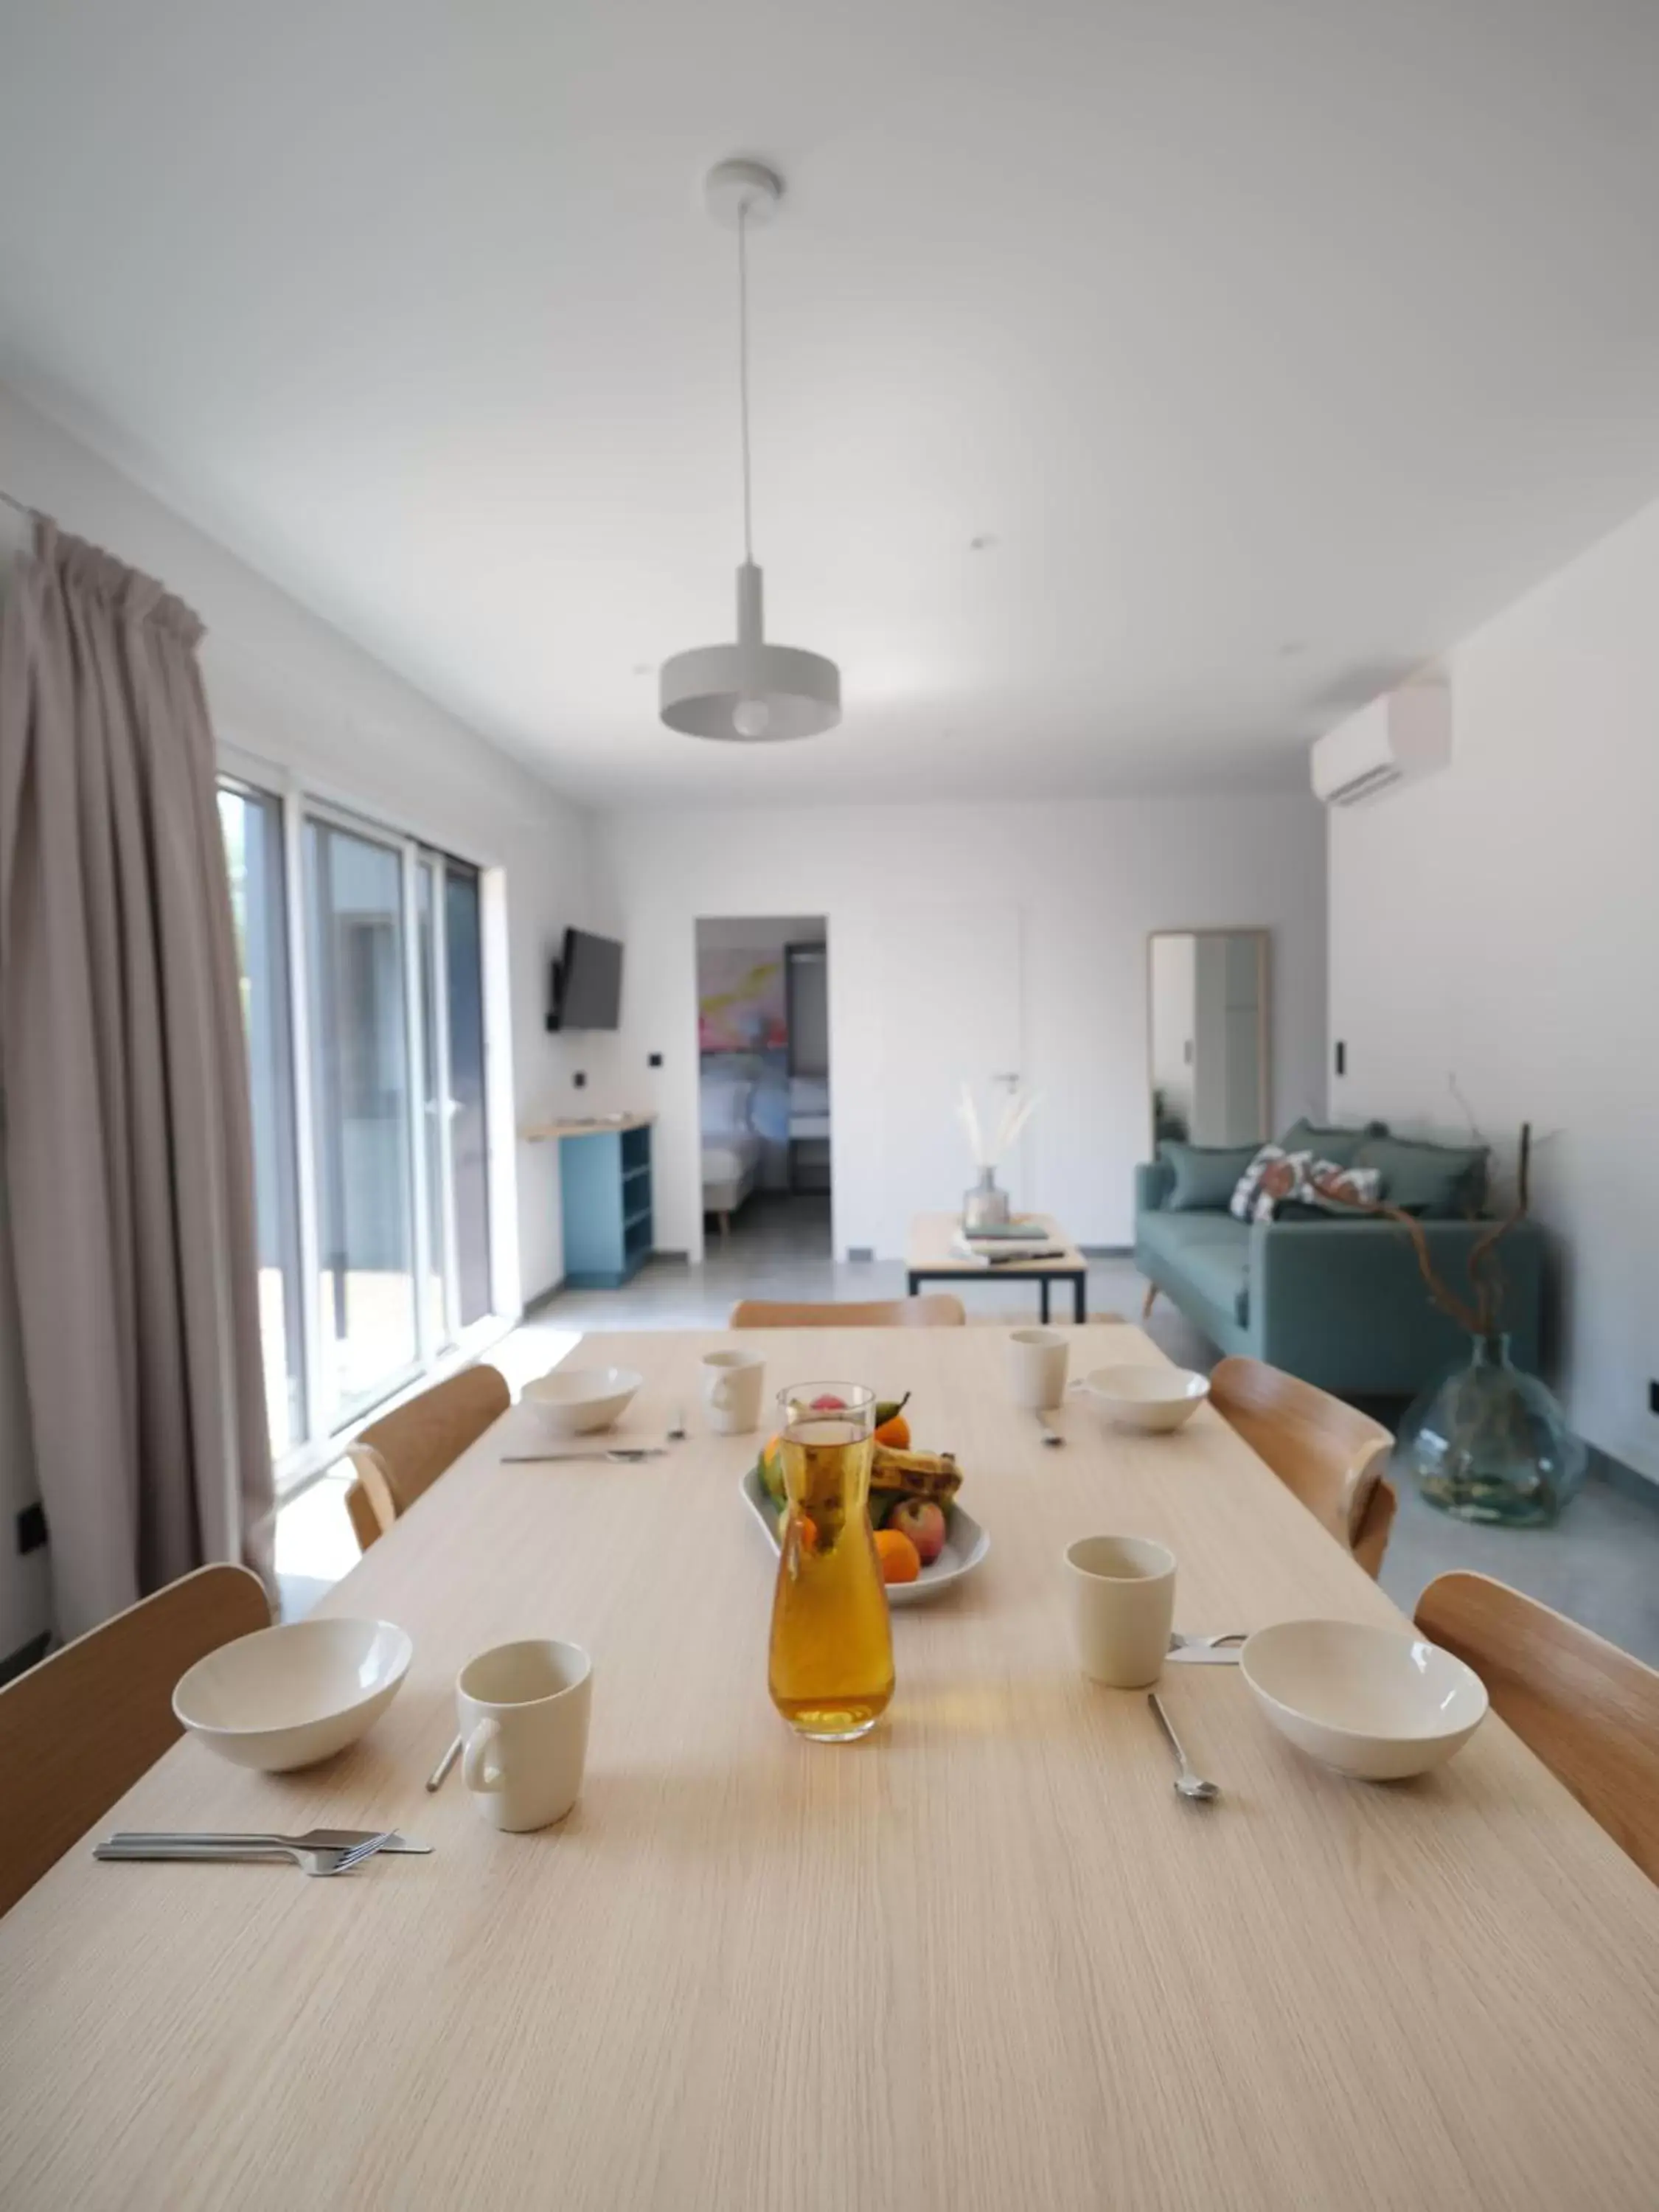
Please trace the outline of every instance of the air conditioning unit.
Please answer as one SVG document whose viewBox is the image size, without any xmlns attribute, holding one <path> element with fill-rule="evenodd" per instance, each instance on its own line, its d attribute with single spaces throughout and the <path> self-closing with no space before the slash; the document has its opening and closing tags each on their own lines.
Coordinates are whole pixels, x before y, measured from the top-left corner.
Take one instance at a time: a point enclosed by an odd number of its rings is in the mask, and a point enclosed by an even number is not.
<svg viewBox="0 0 1659 2212">
<path fill-rule="evenodd" d="M 1313 744 L 1310 753 L 1311 783 L 1316 796 L 1328 805 L 1346 806 L 1369 800 L 1404 782 L 1417 781 L 1447 765 L 1451 754 L 1452 716 L 1450 688 L 1443 677 L 1420 678 L 1381 697 Z"/>
</svg>

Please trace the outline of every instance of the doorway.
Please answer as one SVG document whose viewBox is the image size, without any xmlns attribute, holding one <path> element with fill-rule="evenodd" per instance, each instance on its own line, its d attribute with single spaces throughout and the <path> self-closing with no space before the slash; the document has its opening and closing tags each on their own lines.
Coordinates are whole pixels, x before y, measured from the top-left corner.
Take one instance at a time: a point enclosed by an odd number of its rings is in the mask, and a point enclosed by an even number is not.
<svg viewBox="0 0 1659 2212">
<path fill-rule="evenodd" d="M 828 934 L 825 916 L 708 917 L 696 922 L 702 1198 L 709 1261 L 823 1259 L 830 1254 L 831 1126 Z"/>
</svg>

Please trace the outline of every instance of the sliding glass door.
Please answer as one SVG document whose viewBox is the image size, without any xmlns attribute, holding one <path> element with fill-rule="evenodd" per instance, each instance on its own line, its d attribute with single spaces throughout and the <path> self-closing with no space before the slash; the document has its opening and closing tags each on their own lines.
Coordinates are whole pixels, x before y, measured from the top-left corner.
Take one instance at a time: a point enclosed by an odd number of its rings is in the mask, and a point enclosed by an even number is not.
<svg viewBox="0 0 1659 2212">
<path fill-rule="evenodd" d="M 284 877 L 283 809 L 277 799 L 241 784 L 226 782 L 218 795 L 239 961 L 240 999 L 248 1054 L 254 1160 L 259 1312 L 269 1428 L 273 1457 L 281 1458 L 307 1434 L 302 1340 L 301 1280 L 288 927 Z"/>
<path fill-rule="evenodd" d="M 484 1050 L 481 879 L 477 870 L 446 856 L 422 852 L 417 861 L 416 901 L 422 1047 L 421 1106 L 425 1144 L 424 1190 L 428 1230 L 426 1320 L 436 1340 L 447 1343 L 492 1311 Z"/>
<path fill-rule="evenodd" d="M 454 1224 L 454 1279 L 461 1328 L 473 1324 L 492 1310 L 486 1115 L 481 879 L 477 871 L 453 860 L 445 860 L 445 994 L 449 1072 L 448 1141 Z"/>
<path fill-rule="evenodd" d="M 422 1372 L 492 1312 L 481 877 L 476 867 L 329 807 L 226 780 L 219 799 L 237 929 L 252 1083 L 261 1273 L 260 1300 L 273 1453 L 279 1461 L 325 1442 Z"/>
<path fill-rule="evenodd" d="M 311 1050 L 312 1123 L 321 1322 L 318 1350 L 322 1413 L 329 1426 L 337 1427 L 418 1370 L 409 1029 L 405 990 L 402 858 L 399 848 L 313 816 L 305 822 L 303 862 L 307 923 L 307 1021 Z"/>
</svg>

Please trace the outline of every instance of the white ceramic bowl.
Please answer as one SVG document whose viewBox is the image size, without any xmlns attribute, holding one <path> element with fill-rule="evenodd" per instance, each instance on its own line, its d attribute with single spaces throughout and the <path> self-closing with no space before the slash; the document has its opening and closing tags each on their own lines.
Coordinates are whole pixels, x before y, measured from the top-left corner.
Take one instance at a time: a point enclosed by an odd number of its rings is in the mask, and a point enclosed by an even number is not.
<svg viewBox="0 0 1659 2212">
<path fill-rule="evenodd" d="M 176 1717 L 213 1750 L 234 1764 L 268 1771 L 283 1771 L 311 1765 L 339 1751 L 364 1734 L 393 1699 L 412 1658 L 412 1642 L 402 1629 L 391 1623 L 363 1619 L 319 1617 L 257 1632 L 229 1643 L 197 1662 L 180 1679 L 172 1698 Z"/>
<path fill-rule="evenodd" d="M 1455 1656 L 1409 1632 L 1352 1622 L 1313 1620 L 1279 1623 L 1254 1633 L 1242 1649 L 1239 1668 L 1262 1711 L 1281 1734 L 1310 1756 L 1350 1776 L 1376 1781 L 1400 1779 L 1424 1772 L 1449 1759 L 1466 1742 L 1487 1711 L 1487 1692 L 1478 1674 Z"/>
<path fill-rule="evenodd" d="M 635 1370 L 614 1367 L 561 1368 L 524 1385 L 524 1401 L 536 1407 L 544 1426 L 552 1436 L 562 1438 L 593 1432 L 610 1426 L 620 1417 L 642 1383 L 642 1375 Z"/>
<path fill-rule="evenodd" d="M 1081 1387 L 1099 1412 L 1117 1425 L 1145 1432 L 1165 1432 L 1179 1428 L 1209 1395 L 1210 1387 L 1207 1376 L 1167 1365 L 1124 1365 L 1098 1368 L 1083 1378 Z"/>
</svg>

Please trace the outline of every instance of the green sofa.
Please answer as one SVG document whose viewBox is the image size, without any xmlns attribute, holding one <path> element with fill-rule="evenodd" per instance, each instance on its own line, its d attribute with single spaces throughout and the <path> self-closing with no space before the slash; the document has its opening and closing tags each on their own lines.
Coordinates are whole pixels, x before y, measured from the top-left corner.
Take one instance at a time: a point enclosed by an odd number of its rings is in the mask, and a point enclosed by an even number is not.
<svg viewBox="0 0 1659 2212">
<path fill-rule="evenodd" d="M 1161 1160 L 1136 1167 L 1134 1255 L 1139 1271 L 1225 1354 L 1248 1354 L 1343 1395 L 1413 1395 L 1439 1370 L 1468 1354 L 1468 1339 L 1429 1301 L 1408 1231 L 1381 1218 L 1241 1223 L 1224 1209 L 1168 1210 L 1176 1171 Z M 1527 1220 L 1508 1232 L 1502 1248 L 1506 1291 L 1503 1319 L 1517 1365 L 1537 1371 L 1545 1237 L 1536 1222 Z M 1432 1218 L 1422 1224 L 1439 1272 L 1455 1287 L 1467 1284 L 1467 1255 L 1491 1222 Z"/>
</svg>

